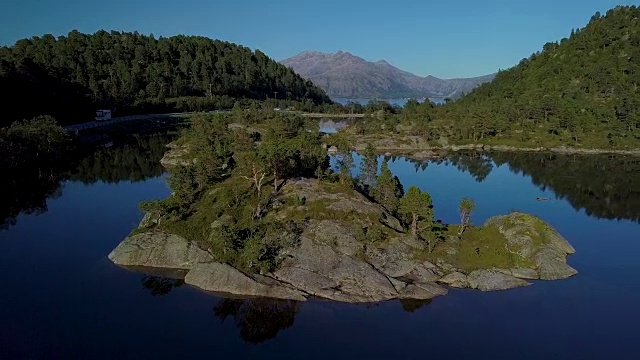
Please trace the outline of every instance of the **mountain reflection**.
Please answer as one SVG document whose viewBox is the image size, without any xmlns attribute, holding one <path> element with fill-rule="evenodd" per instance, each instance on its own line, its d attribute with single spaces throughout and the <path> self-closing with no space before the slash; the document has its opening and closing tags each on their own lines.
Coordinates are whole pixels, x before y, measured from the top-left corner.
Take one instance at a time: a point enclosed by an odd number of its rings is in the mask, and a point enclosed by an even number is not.
<svg viewBox="0 0 640 360">
<path fill-rule="evenodd" d="M 61 192 L 61 186 L 66 180 L 79 181 L 89 184 L 101 181 L 112 183 L 123 181 L 141 181 L 161 175 L 163 171 L 160 161 L 166 149 L 166 145 L 174 139 L 175 135 L 168 133 L 142 136 L 134 136 L 106 148 L 97 148 L 74 159 L 70 159 L 64 166 L 53 167 L 48 164 L 34 164 L 18 169 L 12 169 L 8 176 L 0 176 L 0 185 L 3 190 L 0 194 L 0 229 L 5 229 L 15 224 L 17 216 L 21 213 L 32 214 L 40 214 L 47 211 L 47 199 L 59 196 Z"/>
<path fill-rule="evenodd" d="M 214 312 L 215 316 L 224 322 L 230 315 L 233 318 L 243 340 L 250 343 L 257 344 L 275 338 L 280 331 L 293 325 L 297 309 L 297 302 L 289 300 L 281 300 L 261 298 L 252 298 L 250 299 L 221 299 L 214 308 Z"/>
</svg>

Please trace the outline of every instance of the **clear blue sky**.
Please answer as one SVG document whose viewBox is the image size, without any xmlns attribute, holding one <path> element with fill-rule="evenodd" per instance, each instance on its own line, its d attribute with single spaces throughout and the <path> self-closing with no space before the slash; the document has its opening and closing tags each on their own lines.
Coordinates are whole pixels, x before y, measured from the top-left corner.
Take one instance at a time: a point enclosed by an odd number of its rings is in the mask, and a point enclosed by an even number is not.
<svg viewBox="0 0 640 360">
<path fill-rule="evenodd" d="M 63 35 L 74 29 L 84 32 L 94 32 L 98 29 L 136 31 L 141 33 L 168 36 L 179 34 L 201 35 L 225 40 L 260 49 L 278 61 L 306 50 L 329 52 L 343 50 L 373 61 L 383 59 L 400 68 L 421 75 L 429 74 L 445 78 L 483 75 L 515 64 L 521 59 L 540 49 L 544 43 L 567 37 L 572 28 L 583 27 L 596 11 L 605 12 L 616 5 L 630 5 L 638 2 L 619 0 L 478 0 L 405 1 L 293 0 L 104 0 L 100 1 L 90 0 L 1 0 L 0 5 L 0 45 L 11 45 L 20 38 L 46 34 Z"/>
</svg>

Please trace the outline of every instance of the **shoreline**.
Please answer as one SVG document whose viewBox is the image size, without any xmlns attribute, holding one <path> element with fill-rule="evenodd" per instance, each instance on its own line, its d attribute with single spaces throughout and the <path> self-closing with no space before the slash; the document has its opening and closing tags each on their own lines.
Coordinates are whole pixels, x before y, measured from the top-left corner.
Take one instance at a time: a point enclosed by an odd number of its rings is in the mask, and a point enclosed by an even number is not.
<svg viewBox="0 0 640 360">
<path fill-rule="evenodd" d="M 640 156 L 640 148 L 630 150 L 614 149 L 605 149 L 581 148 L 562 146 L 550 147 L 521 147 L 510 145 L 487 145 L 483 144 L 449 145 L 428 145 L 424 139 L 416 139 L 417 135 L 400 139 L 387 138 L 365 139 L 352 138 L 354 143 L 353 148 L 356 151 L 363 151 L 369 143 L 379 152 L 384 152 L 408 154 L 425 153 L 424 156 L 428 151 L 433 156 L 438 156 L 438 152 L 454 152 L 470 150 L 489 152 L 493 151 L 502 152 L 528 152 L 566 154 L 585 155 L 598 155 L 602 154 L 621 155 Z M 405 142 L 399 144 L 400 141 Z"/>
</svg>

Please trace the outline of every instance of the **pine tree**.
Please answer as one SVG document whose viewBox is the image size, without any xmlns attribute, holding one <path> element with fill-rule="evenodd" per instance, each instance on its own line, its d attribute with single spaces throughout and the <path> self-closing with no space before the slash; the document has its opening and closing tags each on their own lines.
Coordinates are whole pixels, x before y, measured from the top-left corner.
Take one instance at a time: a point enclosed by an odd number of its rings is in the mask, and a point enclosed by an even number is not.
<svg viewBox="0 0 640 360">
<path fill-rule="evenodd" d="M 411 231 L 414 236 L 418 235 L 420 231 L 431 227 L 434 221 L 432 200 L 430 196 L 427 192 L 423 192 L 418 188 L 412 185 L 399 203 L 399 211 L 404 217 L 410 225 Z"/>
<path fill-rule="evenodd" d="M 462 235 L 466 228 L 469 226 L 471 213 L 475 210 L 476 206 L 475 202 L 469 198 L 463 198 L 460 203 L 459 208 L 461 219 L 461 223 L 459 228 L 458 235 Z"/>
<path fill-rule="evenodd" d="M 397 177 L 394 177 L 388 166 L 388 161 L 384 160 L 381 167 L 381 172 L 376 181 L 376 185 L 373 190 L 373 196 L 375 200 L 386 208 L 390 213 L 395 214 L 397 211 L 399 203 L 399 199 L 402 195 L 398 196 L 398 181 Z"/>
<path fill-rule="evenodd" d="M 359 177 L 361 185 L 365 193 L 371 195 L 373 189 L 376 185 L 376 177 L 378 166 L 378 157 L 375 149 L 371 144 L 367 144 L 366 148 L 362 155 L 362 160 L 360 166 L 360 175 Z"/>
</svg>

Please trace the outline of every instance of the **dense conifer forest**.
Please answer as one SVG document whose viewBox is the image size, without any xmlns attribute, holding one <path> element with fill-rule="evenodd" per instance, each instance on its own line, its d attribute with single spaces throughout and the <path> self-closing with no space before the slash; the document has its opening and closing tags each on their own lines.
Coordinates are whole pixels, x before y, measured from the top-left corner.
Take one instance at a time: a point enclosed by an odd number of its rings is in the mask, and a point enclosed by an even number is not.
<svg viewBox="0 0 640 360">
<path fill-rule="evenodd" d="M 106 108 L 115 110 L 115 115 L 177 111 L 199 111 L 232 107 L 237 99 L 275 99 L 295 101 L 302 106 L 311 107 L 332 102 L 323 91 L 258 50 L 254 51 L 231 43 L 195 36 L 175 36 L 167 38 L 142 35 L 138 33 L 97 31 L 94 35 L 72 31 L 66 36 L 55 37 L 50 35 L 19 40 L 13 47 L 0 47 L 0 96 L 4 103 L 0 127 L 15 121 L 42 115 L 53 115 L 61 124 L 93 119 L 95 109 Z"/>
<path fill-rule="evenodd" d="M 559 41 L 545 44 L 541 50 L 524 59 L 517 66 L 499 72 L 494 80 L 481 86 L 458 100 L 439 105 L 429 102 L 420 104 L 412 100 L 402 109 L 379 108 L 387 115 L 378 117 L 386 122 L 385 126 L 366 129 L 372 132 L 397 128 L 397 123 L 412 124 L 411 131 L 433 141 L 443 137 L 455 142 L 496 143 L 547 147 L 561 145 L 604 148 L 637 147 L 640 141 L 640 10 L 636 5 L 611 9 L 604 16 L 597 12 L 585 28 L 571 30 L 570 36 Z"/>
</svg>

